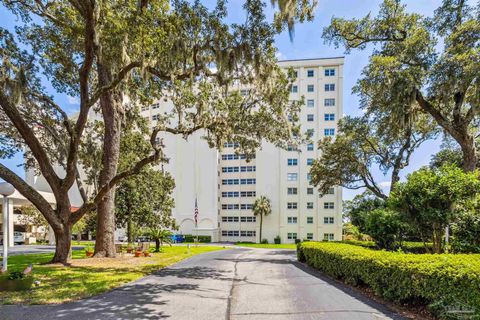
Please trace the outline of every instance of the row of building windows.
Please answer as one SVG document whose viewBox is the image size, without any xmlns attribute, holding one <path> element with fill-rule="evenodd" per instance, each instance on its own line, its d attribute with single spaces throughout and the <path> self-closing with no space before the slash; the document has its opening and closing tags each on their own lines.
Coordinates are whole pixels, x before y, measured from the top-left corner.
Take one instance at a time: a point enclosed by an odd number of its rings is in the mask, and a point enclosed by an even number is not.
<svg viewBox="0 0 480 320">
<path fill-rule="evenodd" d="M 252 178 L 248 179 L 222 179 L 222 185 L 239 185 L 237 184 L 246 185 L 252 185 L 256 184 L 256 180 L 255 178 Z"/>
<path fill-rule="evenodd" d="M 255 197 L 256 195 L 256 191 L 242 191 L 240 192 L 236 191 L 233 191 L 229 192 L 222 192 L 222 197 L 224 198 L 228 198 L 245 197 Z"/>
<path fill-rule="evenodd" d="M 222 230 L 222 236 L 229 237 L 239 237 L 237 236 L 246 237 L 255 237 L 256 235 L 256 231 L 246 231 L 228 230 Z"/>
<path fill-rule="evenodd" d="M 287 202 L 287 209 L 297 209 L 298 207 L 298 203 L 296 202 Z M 334 209 L 334 202 L 324 202 L 323 204 L 323 208 L 326 209 Z M 313 209 L 314 207 L 314 203 L 312 202 L 307 202 L 306 208 L 309 209 Z"/>
<path fill-rule="evenodd" d="M 334 217 L 324 217 L 323 221 L 325 225 L 326 224 L 334 224 Z M 287 223 L 290 224 L 297 224 L 298 218 L 296 217 L 287 217 Z M 313 217 L 307 217 L 307 224 L 313 224 Z"/>
<path fill-rule="evenodd" d="M 244 210 L 250 210 L 253 208 L 253 204 L 222 204 L 222 209 L 225 210 L 239 210 L 237 209 Z"/>
<path fill-rule="evenodd" d="M 330 69 L 324 69 L 324 75 L 327 77 L 331 76 L 335 76 L 335 69 Z M 315 72 L 316 71 L 312 69 L 308 69 L 307 72 L 307 77 L 314 77 Z"/>
<path fill-rule="evenodd" d="M 287 159 L 287 165 L 290 166 L 297 166 L 298 164 L 298 159 L 294 158 L 291 158 Z M 307 165 L 312 165 L 313 163 L 313 158 L 309 158 L 305 160 Z"/>
<path fill-rule="evenodd" d="M 327 92 L 331 92 L 335 91 L 335 85 L 334 83 L 324 84 L 324 91 Z M 307 87 L 307 92 L 311 93 L 315 91 L 315 86 L 312 84 L 308 84 Z M 298 93 L 298 86 L 296 85 L 292 85 L 291 88 L 291 93 Z"/>
<path fill-rule="evenodd" d="M 246 155 L 242 154 L 241 155 L 235 154 L 222 154 L 222 160 L 232 160 L 245 159 L 247 158 Z M 253 155 L 249 158 L 253 159 L 256 157 Z"/>
<path fill-rule="evenodd" d="M 239 147 L 239 143 L 226 142 L 225 144 L 224 142 L 224 147 L 227 148 L 237 148 Z"/>
<path fill-rule="evenodd" d="M 335 106 L 335 98 L 325 98 L 324 101 L 324 106 L 326 107 Z M 306 107 L 311 108 L 315 107 L 315 100 L 313 99 L 307 99 Z"/>
<path fill-rule="evenodd" d="M 334 234 L 332 233 L 324 233 L 323 236 L 323 240 L 328 241 L 333 241 L 334 239 Z M 297 233 L 287 233 L 287 238 L 290 240 L 296 240 L 297 238 Z M 307 233 L 306 235 L 306 239 L 309 240 L 313 240 L 313 233 Z"/>
<path fill-rule="evenodd" d="M 298 181 L 298 173 L 287 173 L 287 181 Z M 307 175 L 307 181 L 310 182 L 311 180 L 311 175 L 309 172 Z"/>
<path fill-rule="evenodd" d="M 288 187 L 287 190 L 287 194 L 290 195 L 297 195 L 298 193 L 298 188 L 296 187 Z M 313 195 L 314 193 L 314 188 L 309 188 L 311 187 L 307 188 L 307 195 Z M 333 188 L 329 188 L 326 194 L 332 195 L 335 193 L 335 189 L 332 187 Z"/>
<path fill-rule="evenodd" d="M 241 166 L 239 167 L 222 167 L 222 171 L 223 173 L 242 172 L 256 172 L 256 166 Z"/>
<path fill-rule="evenodd" d="M 256 222 L 256 217 L 254 216 L 243 217 L 233 216 L 223 216 L 222 218 L 222 222 Z"/>
</svg>

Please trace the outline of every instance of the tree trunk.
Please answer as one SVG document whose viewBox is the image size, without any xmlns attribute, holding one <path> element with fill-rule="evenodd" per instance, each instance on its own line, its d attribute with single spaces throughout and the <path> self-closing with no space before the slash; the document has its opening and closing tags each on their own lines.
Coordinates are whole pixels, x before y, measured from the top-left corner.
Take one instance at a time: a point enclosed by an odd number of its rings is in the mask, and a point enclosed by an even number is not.
<svg viewBox="0 0 480 320">
<path fill-rule="evenodd" d="M 462 143 L 461 146 L 462 151 L 463 155 L 463 166 L 465 171 L 470 172 L 474 171 L 476 168 L 478 160 L 478 156 L 477 156 L 475 148 L 475 144 L 471 141 L 467 141 L 469 142 Z M 472 140 L 474 139 L 470 139 L 468 140 Z"/>
<path fill-rule="evenodd" d="M 130 214 L 128 214 L 127 221 L 127 239 L 128 243 L 132 243 L 133 241 L 133 225 L 132 218 Z"/>
<path fill-rule="evenodd" d="M 100 175 L 100 188 L 111 182 L 117 173 L 120 151 L 121 125 L 121 121 L 119 111 L 121 101 L 120 96 L 113 93 L 105 93 L 100 99 L 100 103 L 105 127 L 104 132 L 102 168 Z M 115 257 L 116 252 L 114 242 L 115 220 L 115 188 L 112 188 L 105 196 L 97 207 L 97 235 L 95 249 L 95 257 Z M 109 80 L 102 82 L 109 83 Z"/>
<path fill-rule="evenodd" d="M 442 228 L 437 225 L 439 224 L 435 224 L 433 227 L 433 232 L 432 236 L 433 244 L 433 252 L 438 254 L 441 253 L 442 249 L 442 238 L 443 232 Z"/>
<path fill-rule="evenodd" d="M 160 252 L 160 241 L 159 239 L 155 239 L 155 252 Z"/>
<path fill-rule="evenodd" d="M 71 258 L 71 248 L 72 226 L 66 226 L 61 230 L 57 229 L 53 229 L 55 236 L 56 244 L 55 253 L 53 258 L 51 262 L 54 263 L 58 263 L 67 264 Z"/>
<path fill-rule="evenodd" d="M 262 241 L 262 231 L 263 219 L 263 215 L 260 215 L 260 223 L 259 238 L 259 243 L 263 242 Z"/>
</svg>

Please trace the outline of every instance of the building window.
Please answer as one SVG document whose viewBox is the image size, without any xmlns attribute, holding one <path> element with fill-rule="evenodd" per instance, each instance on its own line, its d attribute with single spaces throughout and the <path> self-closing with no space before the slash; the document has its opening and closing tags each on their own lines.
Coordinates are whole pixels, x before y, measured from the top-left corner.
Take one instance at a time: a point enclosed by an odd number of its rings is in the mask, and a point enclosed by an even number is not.
<svg viewBox="0 0 480 320">
<path fill-rule="evenodd" d="M 237 179 L 223 179 L 222 181 L 222 185 L 237 185 L 239 184 L 239 180 Z"/>
<path fill-rule="evenodd" d="M 307 240 L 313 240 L 313 233 L 307 233 Z"/>
<path fill-rule="evenodd" d="M 325 91 L 335 91 L 335 84 L 325 84 L 324 89 L 325 87 Z"/>
<path fill-rule="evenodd" d="M 313 143 L 308 143 L 307 146 L 307 151 L 313 151 L 314 150 L 314 146 Z"/>
<path fill-rule="evenodd" d="M 158 114 L 154 114 L 156 115 L 152 115 L 152 120 L 156 120 L 155 121 L 160 119 L 160 115 Z"/>
<path fill-rule="evenodd" d="M 298 148 L 296 146 L 292 145 L 288 145 L 287 147 L 287 151 L 298 151 Z"/>
<path fill-rule="evenodd" d="M 246 155 L 242 154 L 243 155 L 231 154 L 222 154 L 222 160 L 231 160 L 246 159 Z M 255 158 L 255 156 L 253 156 L 250 158 Z"/>
<path fill-rule="evenodd" d="M 224 198 L 239 197 L 239 192 L 222 192 L 222 197 Z"/>
<path fill-rule="evenodd" d="M 312 99 L 308 99 L 307 102 L 307 107 L 312 108 L 314 107 L 314 100 Z"/>
<path fill-rule="evenodd" d="M 306 130 L 306 134 L 308 137 L 312 137 L 314 134 L 314 129 L 308 129 Z"/>
<path fill-rule="evenodd" d="M 307 173 L 307 181 L 310 182 L 311 180 L 311 174 L 309 173 Z"/>
<path fill-rule="evenodd" d="M 333 98 L 326 98 L 328 99 L 324 99 L 324 106 L 328 107 L 329 106 L 335 106 L 335 99 Z"/>
<path fill-rule="evenodd" d="M 290 166 L 297 166 L 298 164 L 298 159 L 293 159 L 294 158 L 290 159 L 287 159 L 287 165 Z"/>
<path fill-rule="evenodd" d="M 297 190 L 298 192 L 297 188 L 293 187 L 287 189 L 287 194 L 290 195 L 297 195 Z"/>
<path fill-rule="evenodd" d="M 324 202 L 324 209 L 334 209 L 334 202 Z"/>
<path fill-rule="evenodd" d="M 308 114 L 307 117 L 307 121 L 309 122 L 313 122 L 314 120 L 314 115 L 312 114 Z"/>
<path fill-rule="evenodd" d="M 225 144 L 224 142 L 224 148 L 237 148 L 239 147 L 239 143 L 226 142 Z"/>
<path fill-rule="evenodd" d="M 160 104 L 158 103 L 156 103 L 152 105 L 152 109 L 158 109 L 160 106 Z"/>
<path fill-rule="evenodd" d="M 256 166 L 241 166 L 240 168 L 240 172 L 256 172 Z"/>
<path fill-rule="evenodd" d="M 297 209 L 297 202 L 288 202 L 287 205 L 287 209 Z"/>
<path fill-rule="evenodd" d="M 307 217 L 307 224 L 313 224 L 313 217 Z"/>
<path fill-rule="evenodd" d="M 237 204 L 222 204 L 222 209 L 225 210 L 237 210 L 239 209 L 239 205 Z"/>
<path fill-rule="evenodd" d="M 237 222 L 239 221 L 239 217 L 227 216 L 223 216 L 222 218 L 222 222 Z"/>
<path fill-rule="evenodd" d="M 225 173 L 239 172 L 239 167 L 222 167 L 222 172 Z"/>
<path fill-rule="evenodd" d="M 222 230 L 222 236 L 234 237 L 238 237 L 239 235 L 239 231 Z"/>
<path fill-rule="evenodd" d="M 313 158 L 308 158 L 307 161 L 307 165 L 310 166 L 313 164 Z"/>
<path fill-rule="evenodd" d="M 240 222 L 256 222 L 256 217 L 254 216 L 250 216 L 246 217 L 240 217 Z"/>
<path fill-rule="evenodd" d="M 296 173 L 287 173 L 287 181 L 297 181 L 298 179 L 298 174 Z"/>
<path fill-rule="evenodd" d="M 251 210 L 253 208 L 253 204 L 241 204 L 240 207 L 241 210 Z"/>
<path fill-rule="evenodd" d="M 141 109 L 141 111 L 146 111 L 150 109 L 150 107 L 148 106 L 142 106 Z"/>
<path fill-rule="evenodd" d="M 314 77 L 314 70 L 307 70 L 307 77 Z"/>
<path fill-rule="evenodd" d="M 325 69 L 325 76 L 335 76 L 335 69 Z"/>
<path fill-rule="evenodd" d="M 240 236 L 245 237 L 255 237 L 256 235 L 256 231 L 240 231 Z"/>
<path fill-rule="evenodd" d="M 324 233 L 324 238 L 323 236 L 324 241 L 333 241 L 334 239 L 334 234 L 332 233 Z"/>
<path fill-rule="evenodd" d="M 333 113 L 328 113 L 324 114 L 324 120 L 327 121 L 334 121 L 335 119 L 335 114 Z"/>
<path fill-rule="evenodd" d="M 296 85 L 292 85 L 291 89 L 291 93 L 297 93 L 298 91 L 298 86 Z"/>
<path fill-rule="evenodd" d="M 252 185 L 256 184 L 256 180 L 255 178 L 252 178 L 248 179 L 240 179 L 240 184 L 245 185 Z"/>
<path fill-rule="evenodd" d="M 307 92 L 314 92 L 314 85 L 307 85 Z"/>
<path fill-rule="evenodd" d="M 255 197 L 256 195 L 256 191 L 242 191 L 240 194 L 241 197 Z"/>
<path fill-rule="evenodd" d="M 334 187 L 332 187 L 328 189 L 326 194 L 332 195 L 335 194 L 335 190 Z"/>
<path fill-rule="evenodd" d="M 313 209 L 314 207 L 314 203 L 312 202 L 307 202 L 307 209 Z"/>
<path fill-rule="evenodd" d="M 292 240 L 296 240 L 297 238 L 297 233 L 287 233 L 287 239 Z"/>
<path fill-rule="evenodd" d="M 307 188 L 307 194 L 309 195 L 313 195 L 314 191 L 313 188 Z"/>
<path fill-rule="evenodd" d="M 296 224 L 297 222 L 297 217 L 287 217 L 287 223 L 290 224 Z"/>
<path fill-rule="evenodd" d="M 333 128 L 325 128 L 324 131 L 324 135 L 327 136 L 334 136 L 335 134 L 335 129 Z"/>
<path fill-rule="evenodd" d="M 324 224 L 334 224 L 334 217 L 324 217 Z"/>
</svg>

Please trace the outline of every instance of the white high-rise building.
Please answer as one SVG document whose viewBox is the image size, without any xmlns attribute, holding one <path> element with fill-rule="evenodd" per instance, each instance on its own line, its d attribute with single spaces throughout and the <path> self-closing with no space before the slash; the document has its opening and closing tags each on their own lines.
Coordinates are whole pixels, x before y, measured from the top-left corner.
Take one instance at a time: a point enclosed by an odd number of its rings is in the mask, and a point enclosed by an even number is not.
<svg viewBox="0 0 480 320">
<path fill-rule="evenodd" d="M 263 143 L 262 148 L 251 161 L 247 162 L 244 156 L 235 154 L 234 143 L 226 143 L 222 152 L 209 148 L 200 131 L 192 135 L 186 140 L 181 137 L 166 133 L 161 135 L 165 146 L 164 153 L 170 161 L 157 167 L 171 173 L 175 180 L 174 198 L 175 206 L 172 212 L 180 227 L 179 232 L 183 234 L 211 235 L 213 241 L 259 241 L 259 220 L 253 215 L 252 208 L 255 198 L 263 195 L 270 199 L 272 207 L 272 214 L 264 218 L 262 237 L 272 243 L 278 235 L 283 243 L 293 242 L 297 239 L 322 240 L 342 240 L 342 189 L 338 187 L 332 188 L 330 194 L 320 197 L 317 190 L 309 182 L 309 172 L 312 161 L 320 156 L 315 144 L 325 136 L 335 136 L 337 129 L 337 123 L 343 112 L 343 69 L 344 57 L 336 58 L 289 60 L 279 62 L 280 66 L 286 68 L 292 67 L 297 73 L 297 79 L 291 89 L 291 100 L 299 100 L 303 95 L 305 102 L 300 114 L 301 131 L 311 130 L 312 143 L 302 146 L 297 150 L 284 150 L 276 147 L 269 143 Z M 160 114 L 173 107 L 172 102 L 162 101 L 149 106 L 142 107 L 142 115 L 154 126 Z M 42 191 L 50 191 L 43 177 L 36 177 L 32 169 L 26 173 L 28 183 Z M 69 193 L 73 206 L 80 206 L 82 201 L 75 186 Z M 194 222 L 195 200 L 197 200 L 199 213 L 197 229 Z"/>
<path fill-rule="evenodd" d="M 219 157 L 219 209 L 220 241 L 259 241 L 259 220 L 253 214 L 251 208 L 256 197 L 265 196 L 271 200 L 272 213 L 264 218 L 262 237 L 272 243 L 278 235 L 283 243 L 293 242 L 297 239 L 320 240 L 342 240 L 342 189 L 338 187 L 332 188 L 328 195 L 320 197 L 316 188 L 310 184 L 309 172 L 312 160 L 320 156 L 315 143 L 327 136 L 335 136 L 337 129 L 337 123 L 343 112 L 343 68 L 344 58 L 329 58 L 280 61 L 280 66 L 286 68 L 292 67 L 297 72 L 297 79 L 291 89 L 291 100 L 305 98 L 305 105 L 300 112 L 300 122 L 302 131 L 311 130 L 313 143 L 302 146 L 297 150 L 284 150 L 265 142 L 254 158 L 248 162 L 241 156 L 235 155 L 233 143 L 227 144 Z"/>
</svg>

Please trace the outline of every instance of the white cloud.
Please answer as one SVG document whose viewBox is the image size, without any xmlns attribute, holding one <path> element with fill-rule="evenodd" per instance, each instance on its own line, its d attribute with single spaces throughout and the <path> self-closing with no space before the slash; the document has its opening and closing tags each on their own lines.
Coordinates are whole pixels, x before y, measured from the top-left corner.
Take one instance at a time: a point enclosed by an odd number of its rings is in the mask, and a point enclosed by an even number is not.
<svg viewBox="0 0 480 320">
<path fill-rule="evenodd" d="M 67 96 L 67 100 L 69 104 L 76 105 L 78 105 L 80 102 L 78 98 L 77 97 Z"/>
<path fill-rule="evenodd" d="M 383 188 L 386 188 L 391 186 L 391 181 L 383 181 L 378 184 Z"/>
<path fill-rule="evenodd" d="M 278 51 L 277 53 L 276 51 L 276 58 L 279 60 L 286 60 L 287 58 L 282 52 Z"/>
</svg>

